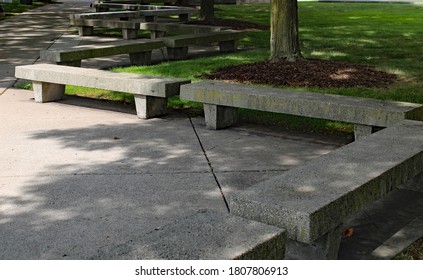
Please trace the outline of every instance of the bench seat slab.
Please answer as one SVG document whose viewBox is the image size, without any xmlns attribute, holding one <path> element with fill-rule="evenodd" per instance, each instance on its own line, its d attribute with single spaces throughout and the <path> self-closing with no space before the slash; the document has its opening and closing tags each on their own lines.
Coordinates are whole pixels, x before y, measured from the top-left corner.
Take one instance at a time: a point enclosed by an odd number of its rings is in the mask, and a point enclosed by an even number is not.
<svg viewBox="0 0 423 280">
<path fill-rule="evenodd" d="M 343 96 L 316 93 L 295 91 L 284 89 L 235 84 L 211 81 L 204 81 L 187 85 L 181 87 L 181 99 L 215 105 L 287 114 L 345 122 L 366 126 L 379 127 L 387 127 L 406 119 L 423 120 L 423 106 L 419 104 Z"/>
<path fill-rule="evenodd" d="M 230 204 L 232 213 L 247 218 L 285 228 L 290 239 L 306 243 L 310 243 L 338 227 L 344 220 L 385 195 L 395 188 L 421 174 L 423 170 L 423 122 L 407 120 L 377 132 L 361 140 L 352 143 L 319 158 L 308 162 L 304 165 L 260 183 L 240 193 L 233 195 Z"/>
<path fill-rule="evenodd" d="M 164 46 L 163 42 L 159 40 L 154 40 L 136 39 L 138 40 L 109 42 L 107 43 L 84 45 L 75 46 L 63 49 L 56 49 L 42 50 L 40 53 L 41 60 L 53 62 L 64 65 L 81 67 L 81 60 L 85 59 L 102 57 L 123 54 L 129 54 L 130 61 L 132 65 L 148 65 L 151 61 L 151 51 L 154 49 L 159 49 Z"/>
</svg>

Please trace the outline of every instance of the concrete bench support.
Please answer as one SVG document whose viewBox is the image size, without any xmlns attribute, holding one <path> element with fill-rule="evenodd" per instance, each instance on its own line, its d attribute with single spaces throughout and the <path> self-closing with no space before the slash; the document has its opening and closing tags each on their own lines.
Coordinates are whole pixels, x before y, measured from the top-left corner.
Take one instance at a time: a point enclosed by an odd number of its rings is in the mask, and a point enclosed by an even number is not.
<svg viewBox="0 0 423 280">
<path fill-rule="evenodd" d="M 41 103 L 53 101 L 57 101 L 63 98 L 65 90 L 65 85 L 72 85 L 116 91 L 125 92 L 134 94 L 137 113 L 138 118 L 150 118 L 166 114 L 167 98 L 179 94 L 180 85 L 191 82 L 189 80 L 123 73 L 115 73 L 101 70 L 46 64 L 34 64 L 36 65 L 17 66 L 15 72 L 15 77 L 23 79 L 32 80 L 34 85 L 35 102 Z"/>
<path fill-rule="evenodd" d="M 419 104 L 379 100 L 306 92 L 302 92 L 282 89 L 209 81 L 205 81 L 183 86 L 181 90 L 181 99 L 204 103 L 206 124 L 208 128 L 219 129 L 231 126 L 236 122 L 236 108 L 241 108 L 280 113 L 345 122 L 355 124 L 355 132 L 356 140 L 363 137 L 382 127 L 387 127 L 406 119 L 423 120 L 423 105 Z"/>
<path fill-rule="evenodd" d="M 225 128 L 232 125 L 237 122 L 237 108 L 230 107 L 224 106 L 220 106 L 209 104 L 204 104 L 204 110 L 206 125 L 209 128 L 217 130 L 218 129 Z"/>
<path fill-rule="evenodd" d="M 65 89 L 65 85 L 59 84 L 50 83 L 35 81 L 33 81 L 33 86 L 34 96 L 35 102 L 40 103 L 42 103 L 62 100 L 64 95 Z"/>
<path fill-rule="evenodd" d="M 160 116 L 165 114 L 166 112 L 167 103 L 167 99 L 163 98 L 148 96 L 139 95 L 135 95 L 134 97 L 137 110 L 137 115 L 139 118 L 146 119 L 156 116 Z"/>
<path fill-rule="evenodd" d="M 341 236 L 340 230 L 344 221 L 365 207 L 370 205 L 401 185 L 422 175 L 423 169 L 423 122 L 409 120 L 405 120 L 362 139 L 354 142 L 319 158 L 308 162 L 304 165 L 290 170 L 283 174 L 257 184 L 246 190 L 233 195 L 230 204 L 232 214 L 287 229 L 288 238 L 294 242 L 298 242 L 297 247 L 308 247 L 309 252 L 307 258 L 336 258 Z"/>
<path fill-rule="evenodd" d="M 78 27 L 78 32 L 79 36 L 93 36 L 94 34 L 94 27 L 92 26 L 78 26 L 77 29 Z"/>
</svg>

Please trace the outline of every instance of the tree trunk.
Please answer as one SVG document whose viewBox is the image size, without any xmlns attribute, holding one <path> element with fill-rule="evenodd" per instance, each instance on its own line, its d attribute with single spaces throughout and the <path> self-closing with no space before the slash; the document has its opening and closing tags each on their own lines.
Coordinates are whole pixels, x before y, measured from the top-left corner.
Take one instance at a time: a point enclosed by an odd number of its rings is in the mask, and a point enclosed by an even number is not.
<svg viewBox="0 0 423 280">
<path fill-rule="evenodd" d="M 302 59 L 300 48 L 298 32 L 298 5 L 297 0 L 272 0 L 271 9 L 271 40 L 270 38 L 271 51 L 270 62 L 276 62 L 282 60 L 293 62 Z"/>
<path fill-rule="evenodd" d="M 213 19 L 215 18 L 214 13 L 214 0 L 201 0 L 201 4 L 200 17 L 201 20 L 208 20 Z"/>
</svg>

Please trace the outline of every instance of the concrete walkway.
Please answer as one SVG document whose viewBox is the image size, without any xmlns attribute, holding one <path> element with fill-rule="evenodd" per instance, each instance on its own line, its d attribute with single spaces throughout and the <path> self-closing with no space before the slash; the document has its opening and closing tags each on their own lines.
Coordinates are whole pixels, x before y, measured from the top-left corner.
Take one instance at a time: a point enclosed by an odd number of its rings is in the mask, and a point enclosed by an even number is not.
<svg viewBox="0 0 423 280">
<path fill-rule="evenodd" d="M 88 10 L 87 2 L 71 0 L 60 4 L 49 5 L 0 22 L 0 70 L 0 230 L 0 259 L 96 259 L 104 257 L 103 253 L 117 250 L 130 241 L 141 242 L 145 234 L 174 221 L 193 214 L 202 209 L 210 209 L 224 213 L 228 211 L 226 203 L 233 193 L 327 153 L 347 143 L 349 139 L 345 138 L 286 131 L 279 128 L 242 124 L 227 130 L 212 131 L 205 129 L 203 117 L 192 118 L 183 113 L 171 113 L 166 117 L 141 121 L 135 116 L 135 108 L 125 105 L 81 98 L 69 97 L 60 102 L 39 104 L 34 103 L 32 92 L 13 88 L 15 65 L 36 63 L 40 51 L 54 44 L 66 42 L 69 35 L 65 33 L 69 28 L 67 14 Z M 344 239 L 339 258 L 356 259 L 388 258 L 393 254 L 423 235 L 421 219 L 415 219 L 423 210 L 423 184 L 412 184 L 395 192 L 376 205 L 362 212 L 347 225 L 356 228 L 353 237 Z M 104 61 L 90 61 L 89 67 L 101 66 Z"/>
</svg>

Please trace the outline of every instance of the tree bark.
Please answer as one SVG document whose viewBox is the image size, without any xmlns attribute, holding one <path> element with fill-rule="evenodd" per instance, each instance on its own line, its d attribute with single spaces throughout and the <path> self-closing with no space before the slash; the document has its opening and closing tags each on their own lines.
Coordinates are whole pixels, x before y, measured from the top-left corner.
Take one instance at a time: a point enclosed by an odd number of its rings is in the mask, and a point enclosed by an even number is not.
<svg viewBox="0 0 423 280">
<path fill-rule="evenodd" d="M 277 62 L 283 60 L 294 62 L 302 59 L 300 48 L 298 32 L 298 5 L 297 0 L 272 0 L 271 9 L 271 37 L 270 41 L 271 49 L 270 62 Z"/>
<path fill-rule="evenodd" d="M 215 18 L 214 11 L 214 0 L 201 0 L 201 4 L 200 17 L 201 20 L 208 20 L 213 19 Z"/>
</svg>

